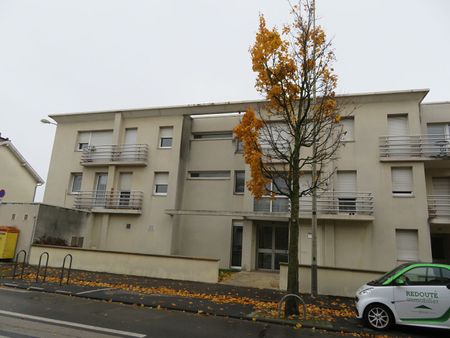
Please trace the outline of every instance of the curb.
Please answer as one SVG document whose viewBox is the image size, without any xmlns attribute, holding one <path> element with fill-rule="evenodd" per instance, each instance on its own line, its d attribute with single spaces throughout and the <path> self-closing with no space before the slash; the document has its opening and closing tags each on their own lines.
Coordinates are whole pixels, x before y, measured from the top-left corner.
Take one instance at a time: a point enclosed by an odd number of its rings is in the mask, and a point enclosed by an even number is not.
<svg viewBox="0 0 450 338">
<path fill-rule="evenodd" d="M 229 318 L 243 320 L 294 327 L 301 325 L 299 328 L 304 328 L 315 329 L 333 332 L 354 333 L 359 333 L 363 332 L 372 334 L 375 332 L 364 329 L 362 330 L 359 328 L 351 329 L 343 327 L 335 327 L 330 323 L 321 321 L 315 322 L 310 320 L 300 321 L 272 318 L 253 316 L 252 313 L 244 316 L 217 314 L 205 312 L 201 311 L 201 312 L 190 309 L 184 309 L 175 307 L 158 305 L 160 309 L 203 315 L 209 315 L 217 317 Z M 118 300 L 114 300 L 114 298 L 108 299 L 97 297 L 87 294 L 79 294 L 63 290 L 50 290 L 38 287 L 29 286 L 16 284 L 17 283 L 1 283 L 0 285 L 9 288 L 25 289 L 31 291 L 75 297 L 100 301 L 145 307 L 151 309 L 155 309 L 158 307 L 135 302 Z"/>
</svg>

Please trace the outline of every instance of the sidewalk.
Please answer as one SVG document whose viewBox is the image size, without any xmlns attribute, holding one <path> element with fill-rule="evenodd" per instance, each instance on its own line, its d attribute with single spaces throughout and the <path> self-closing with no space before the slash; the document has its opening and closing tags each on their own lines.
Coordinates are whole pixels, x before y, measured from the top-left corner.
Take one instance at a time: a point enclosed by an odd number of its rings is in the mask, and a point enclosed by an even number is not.
<svg viewBox="0 0 450 338">
<path fill-rule="evenodd" d="M 12 266 L 2 264 L 0 268 L 0 284 L 7 287 L 14 287 L 38 291 L 63 294 L 112 302 L 117 302 L 153 308 L 158 308 L 250 320 L 255 320 L 301 327 L 313 327 L 326 330 L 374 334 L 374 332 L 365 328 L 355 318 L 352 299 L 340 297 L 322 296 L 313 299 L 308 295 L 302 295 L 307 307 L 307 313 L 306 320 L 292 320 L 277 319 L 277 305 L 284 293 L 278 290 L 253 288 L 234 286 L 216 283 L 215 284 L 172 280 L 79 271 L 72 271 L 69 285 L 65 284 L 59 285 L 59 269 L 48 268 L 46 283 L 35 282 L 36 267 L 26 267 L 24 279 L 11 280 Z"/>
</svg>

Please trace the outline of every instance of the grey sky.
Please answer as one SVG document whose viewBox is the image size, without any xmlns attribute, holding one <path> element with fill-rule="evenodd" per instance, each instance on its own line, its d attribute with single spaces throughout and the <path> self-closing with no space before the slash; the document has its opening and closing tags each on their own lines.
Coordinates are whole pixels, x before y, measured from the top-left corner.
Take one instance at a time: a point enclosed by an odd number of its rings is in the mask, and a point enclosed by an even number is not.
<svg viewBox="0 0 450 338">
<path fill-rule="evenodd" d="M 288 4 L 283 0 L 229 0 L 225 1 L 203 0 L 142 1 L 96 0 L 82 1 L 42 0 L 38 1 L 0 0 L 0 74 L 1 134 L 10 138 L 19 150 L 44 179 L 46 178 L 54 134 L 54 126 L 41 124 L 39 120 L 49 114 L 57 113 L 254 99 L 259 97 L 255 90 L 248 50 L 254 39 L 259 12 L 265 13 L 269 23 L 279 25 L 288 20 Z M 425 101 L 439 101 L 450 100 L 450 19 L 450 0 L 317 0 L 319 21 L 334 40 L 337 58 L 336 69 L 340 79 L 337 93 L 345 93 L 420 88 L 431 88 Z M 38 200 L 42 199 L 43 189 L 38 192 Z"/>
</svg>

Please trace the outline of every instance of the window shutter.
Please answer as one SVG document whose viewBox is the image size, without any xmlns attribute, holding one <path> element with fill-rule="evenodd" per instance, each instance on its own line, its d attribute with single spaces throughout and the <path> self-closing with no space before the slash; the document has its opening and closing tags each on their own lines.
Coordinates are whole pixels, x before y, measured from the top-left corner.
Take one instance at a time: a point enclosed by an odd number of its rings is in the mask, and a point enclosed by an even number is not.
<svg viewBox="0 0 450 338">
<path fill-rule="evenodd" d="M 434 136 L 441 135 L 445 135 L 445 133 L 447 126 L 446 124 L 428 124 L 427 127 L 427 131 L 428 135 L 436 135 Z"/>
<path fill-rule="evenodd" d="M 356 172 L 354 171 L 348 171 L 346 172 L 338 172 L 337 175 L 336 190 L 339 194 L 339 196 L 346 197 L 355 197 L 355 193 L 357 189 L 356 182 Z"/>
<path fill-rule="evenodd" d="M 99 145 L 111 145 L 112 143 L 112 131 L 94 131 L 96 132 L 92 132 L 90 145 L 92 146 Z"/>
<path fill-rule="evenodd" d="M 132 174 L 130 173 L 120 173 L 119 180 L 119 187 L 120 191 L 130 191 L 131 189 L 131 182 Z"/>
<path fill-rule="evenodd" d="M 408 135 L 408 119 L 407 115 L 403 115 L 399 116 L 388 116 L 388 134 L 391 136 L 403 136 Z"/>
<path fill-rule="evenodd" d="M 126 129 L 125 134 L 125 144 L 129 145 L 132 144 L 136 144 L 137 142 L 137 128 L 129 128 L 131 129 Z"/>
<path fill-rule="evenodd" d="M 92 133 L 88 132 L 79 132 L 78 135 L 78 143 L 89 143 L 90 135 Z"/>
<path fill-rule="evenodd" d="M 173 127 L 160 127 L 160 138 L 172 138 L 173 134 Z"/>
<path fill-rule="evenodd" d="M 159 185 L 162 184 L 167 185 L 168 183 L 168 173 L 160 172 L 159 173 L 155 173 L 155 185 Z"/>
<path fill-rule="evenodd" d="M 392 168 L 392 192 L 395 193 L 410 193 L 413 191 L 412 186 L 413 185 L 412 168 Z"/>
<path fill-rule="evenodd" d="M 418 256 L 418 234 L 417 230 L 401 230 L 397 229 L 396 232 L 397 259 L 397 260 L 401 262 L 406 261 L 417 261 L 419 257 Z"/>
<path fill-rule="evenodd" d="M 432 185 L 433 195 L 439 195 L 450 196 L 450 177 L 433 177 L 432 180 Z"/>
</svg>

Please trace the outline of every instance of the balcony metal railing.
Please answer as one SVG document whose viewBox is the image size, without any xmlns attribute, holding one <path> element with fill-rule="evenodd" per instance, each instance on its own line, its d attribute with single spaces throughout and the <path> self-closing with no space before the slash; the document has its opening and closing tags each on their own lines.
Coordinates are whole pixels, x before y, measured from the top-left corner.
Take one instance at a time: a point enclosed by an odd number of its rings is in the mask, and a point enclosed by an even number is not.
<svg viewBox="0 0 450 338">
<path fill-rule="evenodd" d="M 318 194 L 317 203 L 317 208 L 318 214 L 328 214 L 365 215 L 373 215 L 374 207 L 374 201 L 372 193 L 366 192 L 338 192 L 326 191 Z M 284 196 L 277 196 L 274 198 L 268 197 L 264 197 L 259 200 L 255 199 L 254 202 L 254 212 L 290 212 L 290 203 L 288 198 Z M 312 209 L 312 199 L 310 196 L 300 197 L 300 213 L 311 213 Z"/>
<path fill-rule="evenodd" d="M 142 210 L 143 192 L 137 191 L 81 191 L 75 197 L 74 208 L 79 209 L 91 210 L 96 208 L 101 209 L 135 210 Z"/>
<path fill-rule="evenodd" d="M 416 157 L 439 158 L 450 158 L 450 136 L 444 135 L 412 135 L 410 136 L 384 136 L 380 137 L 379 149 L 380 151 L 380 157 L 384 158 L 391 157 Z"/>
<path fill-rule="evenodd" d="M 122 145 L 104 145 L 90 146 L 84 149 L 81 158 L 81 164 L 86 165 L 100 164 L 117 163 L 117 164 L 124 163 L 146 163 L 148 156 L 148 144 L 124 144 Z"/>
<path fill-rule="evenodd" d="M 428 205 L 429 217 L 450 217 L 450 195 L 429 195 L 428 198 Z"/>
</svg>

